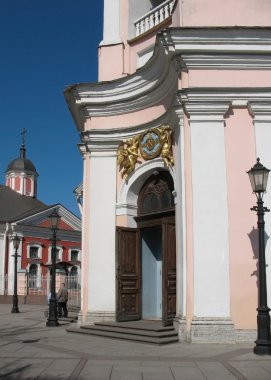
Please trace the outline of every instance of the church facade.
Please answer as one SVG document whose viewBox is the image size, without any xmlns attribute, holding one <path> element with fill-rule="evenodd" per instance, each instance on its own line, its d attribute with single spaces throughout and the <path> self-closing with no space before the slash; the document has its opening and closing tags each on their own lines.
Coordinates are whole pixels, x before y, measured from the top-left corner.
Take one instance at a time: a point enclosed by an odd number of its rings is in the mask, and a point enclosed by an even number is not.
<svg viewBox="0 0 271 380">
<path fill-rule="evenodd" d="M 257 237 L 257 215 L 249 209 L 256 203 L 247 173 L 259 157 L 264 166 L 271 169 L 271 28 L 271 3 L 264 1 L 194 1 L 104 0 L 104 25 L 103 40 L 99 46 L 99 80 L 97 84 L 83 83 L 66 87 L 64 94 L 77 129 L 81 134 L 80 150 L 84 165 L 82 192 L 83 196 L 82 221 L 82 249 L 84 253 L 82 265 L 82 299 L 79 323 L 84 324 L 112 320 L 122 321 L 144 319 L 161 319 L 165 325 L 174 323 L 179 332 L 180 341 L 205 342 L 232 342 L 255 339 L 257 323 L 258 282 L 257 275 L 258 242 Z M 267 238 L 266 247 L 268 302 L 271 305 L 271 247 Z M 271 206 L 271 180 L 265 197 L 266 207 Z M 271 236 L 270 216 L 266 221 L 266 235 Z"/>
</svg>

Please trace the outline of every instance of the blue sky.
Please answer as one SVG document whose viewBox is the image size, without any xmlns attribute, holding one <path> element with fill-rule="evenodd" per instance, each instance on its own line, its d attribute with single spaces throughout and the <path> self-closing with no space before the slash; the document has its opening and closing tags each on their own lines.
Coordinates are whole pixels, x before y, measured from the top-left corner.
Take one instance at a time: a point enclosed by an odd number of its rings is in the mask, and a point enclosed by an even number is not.
<svg viewBox="0 0 271 380">
<path fill-rule="evenodd" d="M 27 156 L 34 164 L 39 174 L 38 183 L 38 198 L 47 204 L 61 203 L 75 214 L 80 215 L 73 192 L 74 188 L 82 182 L 82 160 L 77 147 L 79 136 L 63 96 L 63 90 L 67 85 L 83 82 L 97 82 L 97 47 L 102 38 L 102 22 L 103 0 L 0 0 L 0 81 L 1 85 L 0 98 L 0 120 L 1 124 L 0 153 L 0 183 L 4 185 L 5 171 L 9 162 L 18 156 L 21 143 L 21 132 L 23 128 L 27 129 L 26 142 Z"/>
</svg>

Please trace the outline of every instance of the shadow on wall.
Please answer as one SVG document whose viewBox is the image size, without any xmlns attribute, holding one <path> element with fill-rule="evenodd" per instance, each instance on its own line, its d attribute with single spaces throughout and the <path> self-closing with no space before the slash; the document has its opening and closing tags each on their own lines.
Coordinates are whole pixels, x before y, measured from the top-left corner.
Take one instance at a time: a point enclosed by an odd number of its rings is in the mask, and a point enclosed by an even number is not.
<svg viewBox="0 0 271 380">
<path fill-rule="evenodd" d="M 258 264 L 259 254 L 258 235 L 258 229 L 254 229 L 256 228 L 254 226 L 253 228 L 248 235 L 252 247 L 253 255 L 253 259 L 256 260 L 257 260 L 256 265 L 256 269 L 251 274 L 251 276 L 256 276 L 257 280 L 256 283 L 258 288 Z M 264 238 L 265 244 L 265 249 L 269 238 L 269 236 L 265 231 L 264 234 L 265 240 Z"/>
</svg>

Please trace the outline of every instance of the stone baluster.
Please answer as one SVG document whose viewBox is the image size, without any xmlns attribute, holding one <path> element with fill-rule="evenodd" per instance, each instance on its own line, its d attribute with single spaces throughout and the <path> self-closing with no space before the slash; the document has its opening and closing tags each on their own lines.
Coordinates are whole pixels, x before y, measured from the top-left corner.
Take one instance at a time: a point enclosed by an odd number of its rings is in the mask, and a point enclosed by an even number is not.
<svg viewBox="0 0 271 380">
<path fill-rule="evenodd" d="M 151 14 L 150 17 L 150 29 L 155 25 L 154 22 L 154 14 Z"/>
<path fill-rule="evenodd" d="M 136 36 L 139 36 L 140 34 L 140 24 L 138 23 L 135 24 L 136 30 Z"/>
<path fill-rule="evenodd" d="M 143 34 L 145 30 L 144 27 L 144 20 L 142 20 L 140 24 L 140 34 Z"/>
<path fill-rule="evenodd" d="M 161 8 L 159 12 L 159 17 L 161 23 L 164 19 L 164 8 Z"/>
<path fill-rule="evenodd" d="M 166 4 L 164 10 L 164 19 L 168 18 L 169 16 L 169 4 Z"/>
<path fill-rule="evenodd" d="M 145 31 L 149 30 L 150 28 L 150 18 L 148 15 L 145 19 Z"/>
<path fill-rule="evenodd" d="M 156 11 L 154 15 L 154 25 L 158 25 L 159 23 L 159 11 Z"/>
</svg>

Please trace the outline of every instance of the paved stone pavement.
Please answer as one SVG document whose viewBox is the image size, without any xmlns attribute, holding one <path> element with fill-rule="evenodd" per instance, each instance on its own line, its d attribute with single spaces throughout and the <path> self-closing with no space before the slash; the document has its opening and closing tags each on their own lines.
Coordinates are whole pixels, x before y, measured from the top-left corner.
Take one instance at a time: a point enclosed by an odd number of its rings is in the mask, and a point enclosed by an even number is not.
<svg viewBox="0 0 271 380">
<path fill-rule="evenodd" d="M 18 379 L 60 380 L 64 379 L 73 380 L 199 380 L 207 379 L 212 380 L 236 379 L 263 380 L 271 380 L 271 356 L 258 356 L 253 353 L 254 343 L 232 344 L 186 344 L 176 343 L 164 346 L 155 346 L 151 345 L 69 333 L 66 332 L 64 323 L 57 327 L 47 327 L 44 315 L 45 306 L 19 305 L 20 313 L 16 314 L 11 314 L 11 305 L 0 305 L 0 316 L 1 320 L 0 335 L 0 378 L 9 380 Z"/>
</svg>

